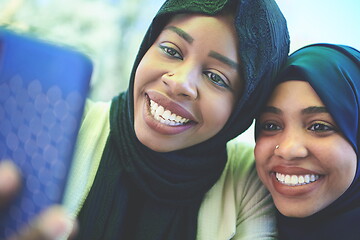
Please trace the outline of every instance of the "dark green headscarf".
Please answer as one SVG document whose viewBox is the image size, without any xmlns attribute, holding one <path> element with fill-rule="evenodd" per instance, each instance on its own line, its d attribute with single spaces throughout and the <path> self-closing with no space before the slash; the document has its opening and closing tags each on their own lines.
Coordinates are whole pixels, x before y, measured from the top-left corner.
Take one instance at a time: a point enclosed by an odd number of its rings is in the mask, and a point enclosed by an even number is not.
<svg viewBox="0 0 360 240">
<path fill-rule="evenodd" d="M 148 240 L 181 239 L 196 239 L 198 212 L 205 193 L 212 187 L 221 174 L 227 161 L 226 142 L 246 130 L 251 124 L 256 111 L 267 94 L 267 81 L 274 76 L 287 56 L 289 48 L 289 39 L 285 20 L 274 0 L 257 0 L 219 1 L 171 0 L 167 0 L 160 9 L 149 28 L 142 43 L 134 65 L 128 90 L 113 99 L 110 114 L 110 132 L 93 186 L 79 215 L 80 227 L 79 239 L 144 239 Z M 214 137 L 204 142 L 188 148 L 166 153 L 155 152 L 140 143 L 136 137 L 134 129 L 133 88 L 136 69 L 144 55 L 173 15 L 180 13 L 200 13 L 208 15 L 217 15 L 225 9 L 232 9 L 235 15 L 234 23 L 239 39 L 239 53 L 242 65 L 241 71 L 245 80 L 245 89 L 233 113 L 224 128 Z"/>
</svg>

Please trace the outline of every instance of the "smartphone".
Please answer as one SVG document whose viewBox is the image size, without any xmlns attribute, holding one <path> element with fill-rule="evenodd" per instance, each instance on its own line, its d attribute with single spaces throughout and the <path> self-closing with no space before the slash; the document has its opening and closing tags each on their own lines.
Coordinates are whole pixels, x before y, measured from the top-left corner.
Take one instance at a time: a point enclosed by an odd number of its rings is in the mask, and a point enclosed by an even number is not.
<svg viewBox="0 0 360 240">
<path fill-rule="evenodd" d="M 92 73 L 93 66 L 91 60 L 84 54 L 79 52 L 74 49 L 8 30 L 0 28 L 0 160 L 10 159 L 19 167 L 23 180 L 23 186 L 16 199 L 7 208 L 0 210 L 0 239 L 6 238 L 19 230 L 43 209 L 51 205 L 61 203 L 74 148 Z"/>
</svg>

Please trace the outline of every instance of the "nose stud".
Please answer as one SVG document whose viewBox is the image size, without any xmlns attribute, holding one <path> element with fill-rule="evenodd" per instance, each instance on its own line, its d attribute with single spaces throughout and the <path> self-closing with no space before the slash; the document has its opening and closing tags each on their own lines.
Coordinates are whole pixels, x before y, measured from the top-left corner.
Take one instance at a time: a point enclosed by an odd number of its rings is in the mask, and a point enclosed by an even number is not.
<svg viewBox="0 0 360 240">
<path fill-rule="evenodd" d="M 277 145 L 276 144 L 275 149 L 279 149 L 279 147 L 281 146 Z"/>
<path fill-rule="evenodd" d="M 174 73 L 168 73 L 167 75 L 170 77 L 174 76 Z"/>
</svg>

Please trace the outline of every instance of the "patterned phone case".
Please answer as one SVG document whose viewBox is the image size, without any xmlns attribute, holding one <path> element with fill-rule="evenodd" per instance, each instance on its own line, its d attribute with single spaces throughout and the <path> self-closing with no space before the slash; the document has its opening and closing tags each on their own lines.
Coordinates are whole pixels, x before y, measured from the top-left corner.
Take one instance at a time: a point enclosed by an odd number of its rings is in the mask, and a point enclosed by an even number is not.
<svg viewBox="0 0 360 240">
<path fill-rule="evenodd" d="M 0 211 L 0 239 L 6 238 L 15 232 L 43 209 L 50 205 L 61 202 L 74 147 L 92 72 L 92 63 L 85 55 L 66 47 L 56 45 L 27 36 L 17 34 L 8 30 L 0 29 L 0 161 L 7 159 L 13 160 L 20 170 L 23 178 L 23 186 L 19 195 L 9 207 Z"/>
</svg>

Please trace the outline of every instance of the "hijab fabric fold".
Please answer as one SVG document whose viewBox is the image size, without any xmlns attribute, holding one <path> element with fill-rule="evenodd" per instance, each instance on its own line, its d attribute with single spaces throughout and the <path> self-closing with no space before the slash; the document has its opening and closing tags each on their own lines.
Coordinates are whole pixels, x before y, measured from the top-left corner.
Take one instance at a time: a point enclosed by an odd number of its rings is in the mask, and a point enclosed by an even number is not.
<svg viewBox="0 0 360 240">
<path fill-rule="evenodd" d="M 352 183 L 345 193 L 329 206 L 319 212 L 304 218 L 291 218 L 278 213 L 278 226 L 280 239 L 293 240 L 301 239 L 314 240 L 323 239 L 334 240 L 342 239 L 351 240 L 360 238 L 360 181 L 359 176 L 360 172 L 359 168 L 360 110 L 360 52 L 357 50 L 348 46 L 328 44 L 313 44 L 298 50 L 291 55 L 278 80 L 278 83 L 290 80 L 303 80 L 309 82 L 320 98 L 325 105 L 346 139 L 349 141 L 358 156 L 356 174 Z"/>
<path fill-rule="evenodd" d="M 198 212 L 205 193 L 212 187 L 220 176 L 227 160 L 226 142 L 247 129 L 251 124 L 255 113 L 254 109 L 260 105 L 264 89 L 260 89 L 275 73 L 285 61 L 289 48 L 289 39 L 285 19 L 273 0 L 241 0 L 237 1 L 221 0 L 214 1 L 168 0 L 163 4 L 146 33 L 133 67 L 128 90 L 113 99 L 110 111 L 110 132 L 94 182 L 89 194 L 79 215 L 80 233 L 77 239 L 115 239 L 162 240 L 166 239 L 177 240 L 196 239 Z M 143 56 L 172 16 L 179 13 L 198 13 L 210 15 L 219 14 L 225 7 L 236 10 L 234 23 L 238 34 L 240 45 L 239 54 L 245 68 L 241 69 L 245 84 L 245 89 L 234 112 L 224 128 L 214 137 L 200 144 L 181 150 L 165 153 L 155 152 L 140 143 L 136 137 L 133 125 L 133 90 L 135 71 Z"/>
</svg>

